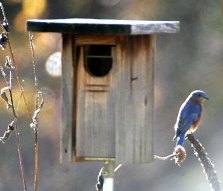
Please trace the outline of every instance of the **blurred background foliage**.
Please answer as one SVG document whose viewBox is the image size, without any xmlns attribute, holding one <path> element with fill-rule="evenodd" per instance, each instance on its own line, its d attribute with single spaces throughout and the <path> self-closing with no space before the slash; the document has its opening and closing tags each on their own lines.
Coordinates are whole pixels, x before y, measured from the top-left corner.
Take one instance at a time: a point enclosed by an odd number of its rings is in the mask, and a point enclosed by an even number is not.
<svg viewBox="0 0 223 191">
<path fill-rule="evenodd" d="M 174 134 L 173 128 L 179 107 L 191 91 L 195 89 L 202 89 L 209 94 L 210 100 L 206 103 L 201 127 L 195 134 L 204 145 L 218 172 L 219 178 L 223 181 L 223 166 L 222 162 L 223 154 L 221 147 L 223 143 L 223 50 L 223 0 L 210 1 L 204 0 L 139 0 L 53 0 L 2 0 L 11 27 L 10 36 L 16 60 L 19 67 L 19 74 L 23 82 L 30 108 L 33 109 L 34 96 L 32 65 L 31 57 L 26 29 L 26 20 L 33 18 L 101 18 L 124 19 L 167 20 L 176 20 L 181 22 L 181 31 L 176 34 L 163 34 L 157 35 L 157 54 L 155 68 L 155 111 L 154 134 L 154 153 L 160 155 L 166 155 L 172 152 L 174 145 L 172 138 Z M 59 164 L 59 150 L 60 98 L 61 78 L 52 76 L 47 73 L 45 67 L 47 58 L 55 52 L 61 50 L 61 38 L 60 34 L 44 33 L 35 33 L 35 54 L 37 62 L 37 72 L 41 89 L 45 95 L 45 104 L 40 117 L 40 158 L 39 187 L 40 191 L 62 190 L 66 191 L 75 190 L 85 190 L 94 191 L 97 175 L 102 164 L 101 162 L 90 162 L 78 164 Z M 116 190 L 136 190 L 145 191 L 178 190 L 185 191 L 189 190 L 200 191 L 210 190 L 208 183 L 197 160 L 190 146 L 186 141 L 187 158 L 180 168 L 171 162 L 155 161 L 149 164 L 141 165 L 124 166 L 117 172 L 115 182 Z M 22 190 L 22 184 L 18 164 L 15 140 L 14 134 L 7 143 L 0 145 L 0 190 L 8 191 L 15 190 Z M 21 102 L 19 109 L 19 123 L 28 188 L 32 190 L 34 169 L 34 157 L 33 132 L 29 127 L 29 123 L 25 109 Z M 5 103 L 0 100 L 0 133 L 3 133 L 11 119 L 11 115 L 5 111 Z M 7 51 L 0 51 L 0 63 L 4 64 Z M 18 100 L 20 93 L 15 89 L 14 97 Z M 1 76 L 0 87 L 5 87 Z"/>
</svg>

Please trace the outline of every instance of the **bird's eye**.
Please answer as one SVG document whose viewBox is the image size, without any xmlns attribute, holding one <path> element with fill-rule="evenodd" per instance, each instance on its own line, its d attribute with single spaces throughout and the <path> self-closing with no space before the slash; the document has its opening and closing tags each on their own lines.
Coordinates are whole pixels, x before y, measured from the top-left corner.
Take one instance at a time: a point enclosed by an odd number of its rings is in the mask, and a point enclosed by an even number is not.
<svg viewBox="0 0 223 191">
<path fill-rule="evenodd" d="M 198 97 L 201 97 L 201 94 L 198 94 Z"/>
</svg>

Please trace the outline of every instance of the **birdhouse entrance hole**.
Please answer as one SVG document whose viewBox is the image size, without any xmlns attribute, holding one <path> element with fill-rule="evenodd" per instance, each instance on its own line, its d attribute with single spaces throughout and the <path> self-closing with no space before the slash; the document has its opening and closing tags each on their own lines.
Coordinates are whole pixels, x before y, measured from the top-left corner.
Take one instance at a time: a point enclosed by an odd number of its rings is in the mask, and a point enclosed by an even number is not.
<svg viewBox="0 0 223 191">
<path fill-rule="evenodd" d="M 101 77 L 107 75 L 112 68 L 112 62 L 113 64 L 112 55 L 112 46 L 108 45 L 88 45 L 84 47 L 85 51 L 85 68 L 89 74 L 97 77 Z"/>
</svg>

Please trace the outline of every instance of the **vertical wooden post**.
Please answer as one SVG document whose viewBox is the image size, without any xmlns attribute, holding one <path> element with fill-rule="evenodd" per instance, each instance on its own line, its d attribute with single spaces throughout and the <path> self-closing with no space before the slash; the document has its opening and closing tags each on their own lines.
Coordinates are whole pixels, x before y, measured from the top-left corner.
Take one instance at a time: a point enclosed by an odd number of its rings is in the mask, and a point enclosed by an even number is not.
<svg viewBox="0 0 223 191">
<path fill-rule="evenodd" d="M 72 162 L 73 154 L 73 150 L 72 152 L 73 144 L 72 146 L 73 140 L 72 132 L 73 122 L 73 96 L 74 82 L 73 57 L 73 36 L 71 35 L 64 34 L 62 35 L 63 39 L 62 58 L 62 65 L 63 63 L 62 70 L 62 119 L 61 130 L 60 145 L 61 149 L 60 156 L 60 161 L 63 162 Z"/>
</svg>

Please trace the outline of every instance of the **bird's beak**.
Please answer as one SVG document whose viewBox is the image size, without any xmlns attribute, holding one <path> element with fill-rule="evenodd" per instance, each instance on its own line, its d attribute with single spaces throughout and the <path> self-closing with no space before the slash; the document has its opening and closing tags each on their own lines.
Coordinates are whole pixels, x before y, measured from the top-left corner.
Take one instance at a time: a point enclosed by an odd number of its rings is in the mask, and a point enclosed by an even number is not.
<svg viewBox="0 0 223 191">
<path fill-rule="evenodd" d="M 209 100 L 209 98 L 207 94 L 205 94 L 204 97 L 204 99 Z"/>
</svg>

